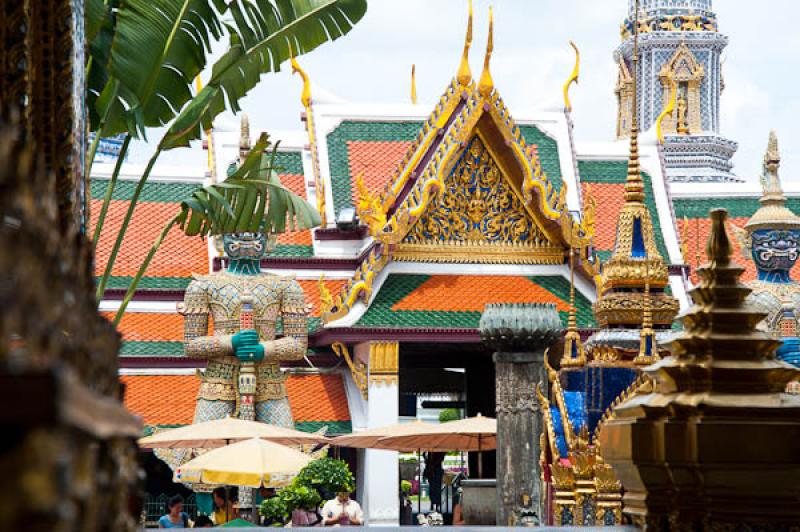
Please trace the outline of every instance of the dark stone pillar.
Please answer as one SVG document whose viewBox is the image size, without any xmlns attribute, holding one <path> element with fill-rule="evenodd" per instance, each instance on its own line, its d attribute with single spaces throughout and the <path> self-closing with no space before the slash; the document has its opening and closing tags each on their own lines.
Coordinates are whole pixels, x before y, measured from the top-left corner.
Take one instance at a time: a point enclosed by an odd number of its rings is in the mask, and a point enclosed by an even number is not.
<svg viewBox="0 0 800 532">
<path fill-rule="evenodd" d="M 532 304 L 528 305 L 489 305 L 481 318 L 481 332 L 484 342 L 494 349 L 497 431 L 497 526 L 541 525 L 543 513 L 540 506 L 543 494 L 540 463 L 540 439 L 543 421 L 535 389 L 546 382 L 544 359 L 545 350 L 556 341 L 562 330 L 560 319 L 553 305 Z"/>
</svg>

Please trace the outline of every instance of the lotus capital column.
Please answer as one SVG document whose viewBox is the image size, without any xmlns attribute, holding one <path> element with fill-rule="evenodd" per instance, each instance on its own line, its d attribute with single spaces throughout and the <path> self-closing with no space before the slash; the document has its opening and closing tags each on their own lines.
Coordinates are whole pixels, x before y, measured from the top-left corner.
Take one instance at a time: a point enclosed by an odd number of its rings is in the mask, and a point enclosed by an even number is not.
<svg viewBox="0 0 800 532">
<path fill-rule="evenodd" d="M 544 359 L 546 349 L 560 337 L 563 329 L 558 313 L 552 304 L 487 305 L 480 321 L 480 331 L 483 343 L 494 350 L 497 430 L 497 526 L 541 525 L 543 515 L 541 505 L 543 492 L 540 461 L 540 436 L 543 430 L 541 410 L 536 393 L 536 388 L 546 382 Z"/>
</svg>

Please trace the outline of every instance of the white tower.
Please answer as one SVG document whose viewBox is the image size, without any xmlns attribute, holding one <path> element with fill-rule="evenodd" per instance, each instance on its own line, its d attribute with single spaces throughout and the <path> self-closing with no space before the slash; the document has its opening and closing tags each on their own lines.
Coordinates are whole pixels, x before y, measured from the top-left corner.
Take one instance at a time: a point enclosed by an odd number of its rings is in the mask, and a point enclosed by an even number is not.
<svg viewBox="0 0 800 532">
<path fill-rule="evenodd" d="M 654 128 L 657 119 L 672 98 L 673 88 L 676 95 L 674 113 L 663 120 L 662 127 L 665 137 L 664 152 L 668 178 L 672 181 L 716 182 L 739 181 L 731 172 L 731 159 L 738 147 L 736 143 L 720 136 L 720 99 L 724 86 L 721 70 L 721 55 L 729 39 L 720 33 L 711 0 L 640 0 L 638 18 L 634 12 L 634 0 L 629 0 L 629 13 L 621 28 L 622 43 L 615 52 L 615 61 L 620 65 L 616 90 L 619 105 L 617 125 L 617 138 L 628 137 L 632 102 L 632 36 L 634 20 L 639 23 L 639 66 L 637 74 L 639 128 L 644 131 Z"/>
</svg>

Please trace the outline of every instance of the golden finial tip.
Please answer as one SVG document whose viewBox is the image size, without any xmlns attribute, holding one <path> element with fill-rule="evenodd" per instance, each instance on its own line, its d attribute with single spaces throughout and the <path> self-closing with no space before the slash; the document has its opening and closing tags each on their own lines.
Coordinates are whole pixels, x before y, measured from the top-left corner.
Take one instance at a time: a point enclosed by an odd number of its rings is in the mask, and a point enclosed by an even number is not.
<svg viewBox="0 0 800 532">
<path fill-rule="evenodd" d="M 490 63 L 493 50 L 493 11 L 491 5 L 489 8 L 489 30 L 487 42 L 486 52 L 484 60 L 484 65 L 479 84 L 479 93 L 485 98 L 489 97 L 494 88 L 493 81 L 490 70 Z"/>
<path fill-rule="evenodd" d="M 472 42 L 472 27 L 473 15 L 472 0 L 468 0 L 468 7 L 469 5 L 467 28 L 462 56 L 457 75 L 457 81 L 462 86 L 468 86 L 472 79 L 472 76 L 468 61 L 470 47 Z"/>
<path fill-rule="evenodd" d="M 723 265 L 729 262 L 732 251 L 730 242 L 725 227 L 725 223 L 728 216 L 727 210 L 723 209 L 714 209 L 710 211 L 710 217 L 712 221 L 712 226 L 707 245 L 707 255 L 709 260 L 718 264 Z"/>
<path fill-rule="evenodd" d="M 564 85 L 563 92 L 565 107 L 568 113 L 572 111 L 572 105 L 569 96 L 569 89 L 573 83 L 577 84 L 579 82 L 580 60 L 580 53 L 576 44 L 571 39 L 569 42 L 575 53 L 575 62 L 573 70 L 570 76 Z"/>
<path fill-rule="evenodd" d="M 293 55 L 290 60 L 293 74 L 299 74 L 303 82 L 303 87 L 301 95 L 301 101 L 304 107 L 307 108 L 311 105 L 311 98 L 310 81 L 305 71 L 300 66 Z"/>
<path fill-rule="evenodd" d="M 417 93 L 416 89 L 415 70 L 415 64 L 412 64 L 411 73 L 411 100 L 412 104 L 417 104 Z"/>
</svg>

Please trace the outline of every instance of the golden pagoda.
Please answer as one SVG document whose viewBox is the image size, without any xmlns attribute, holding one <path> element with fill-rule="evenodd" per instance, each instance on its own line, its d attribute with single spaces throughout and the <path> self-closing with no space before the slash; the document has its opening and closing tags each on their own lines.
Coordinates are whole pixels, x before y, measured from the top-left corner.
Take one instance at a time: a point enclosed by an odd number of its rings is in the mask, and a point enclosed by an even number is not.
<svg viewBox="0 0 800 532">
<path fill-rule="evenodd" d="M 745 300 L 751 290 L 738 280 L 744 270 L 731 261 L 732 247 L 725 229 L 727 212 L 720 209 L 711 212 L 712 229 L 707 248 L 708 262 L 698 270 L 701 282 L 691 293 L 694 304 L 683 317 L 685 331 L 672 342 L 673 355 L 643 369 L 654 380 L 614 410 L 614 416 L 603 424 L 598 438 L 604 459 L 611 464 L 625 487 L 624 510 L 636 524 L 654 530 L 792 530 L 800 520 L 800 475 L 800 454 L 796 445 L 800 437 L 800 396 L 784 393 L 785 385 L 799 376 L 800 370 L 774 358 L 779 342 L 755 326 L 765 315 Z"/>
</svg>

